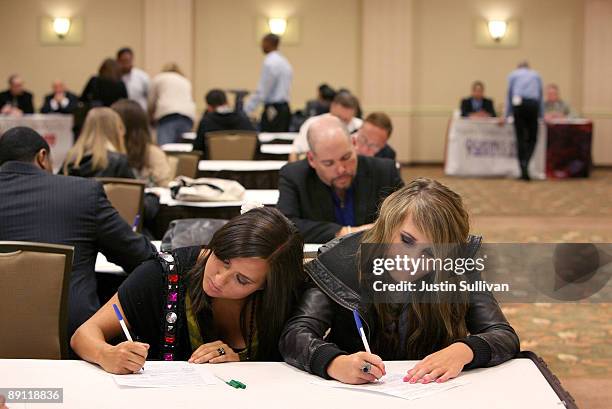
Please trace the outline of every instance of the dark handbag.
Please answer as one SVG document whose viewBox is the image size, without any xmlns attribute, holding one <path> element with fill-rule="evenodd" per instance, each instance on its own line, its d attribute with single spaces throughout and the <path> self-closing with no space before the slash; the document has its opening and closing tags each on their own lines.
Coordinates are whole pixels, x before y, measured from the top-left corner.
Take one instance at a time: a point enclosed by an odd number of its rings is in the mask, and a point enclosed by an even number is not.
<svg viewBox="0 0 612 409">
<path fill-rule="evenodd" d="M 170 224 L 162 239 L 161 250 L 167 252 L 178 248 L 192 246 L 207 246 L 210 242 L 215 232 L 220 228 L 227 223 L 227 220 L 217 219 L 200 218 L 198 219 L 183 219 L 173 220 Z"/>
</svg>

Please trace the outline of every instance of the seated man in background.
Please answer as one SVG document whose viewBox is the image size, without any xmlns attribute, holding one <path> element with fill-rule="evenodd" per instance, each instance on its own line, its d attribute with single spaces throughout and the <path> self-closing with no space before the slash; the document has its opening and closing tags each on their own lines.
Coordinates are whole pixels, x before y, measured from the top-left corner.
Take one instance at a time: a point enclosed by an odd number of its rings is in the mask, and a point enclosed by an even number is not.
<svg viewBox="0 0 612 409">
<path fill-rule="evenodd" d="M 209 156 L 206 140 L 206 133 L 209 132 L 227 130 L 240 130 L 255 131 L 255 128 L 247 116 L 242 110 L 236 111 L 229 106 L 225 92 L 219 89 L 212 89 L 207 93 L 205 98 L 207 105 L 206 110 L 202 117 L 197 130 L 197 136 L 193 143 L 193 149 L 203 152 L 203 158 L 208 160 Z"/>
<path fill-rule="evenodd" d="M 100 305 L 97 293 L 97 283 L 94 269 L 97 253 L 102 252 L 108 260 L 121 266 L 126 272 L 130 272 L 142 262 L 156 256 L 156 249 L 144 236 L 134 233 L 109 202 L 101 184 L 93 179 L 53 175 L 49 144 L 35 131 L 26 127 L 16 127 L 5 132 L 0 138 L 0 224 L 0 240 L 23 241 L 68 245 L 75 247 L 70 285 L 68 315 L 68 335 L 71 336 L 76 329 L 99 309 Z"/>
<path fill-rule="evenodd" d="M 331 104 L 329 113 L 309 118 L 304 122 L 299 131 L 298 136 L 293 140 L 292 151 L 289 158 L 290 161 L 294 161 L 300 158 L 300 155 L 304 154 L 310 150 L 307 138 L 308 130 L 311 124 L 320 118 L 327 116 L 331 116 L 339 118 L 347 129 L 350 135 L 355 132 L 361 127 L 363 121 L 355 116 L 359 105 L 357 98 L 349 93 L 344 92 L 336 94 Z"/>
<path fill-rule="evenodd" d="M 317 99 L 308 101 L 306 105 L 305 112 L 305 116 L 310 117 L 320 115 L 330 112 L 330 106 L 336 94 L 335 90 L 325 83 L 322 83 L 318 88 L 318 94 Z"/>
<path fill-rule="evenodd" d="M 572 117 L 573 115 L 570 106 L 564 101 L 560 99 L 559 87 L 555 84 L 549 84 L 546 88 L 544 106 L 544 119 L 547 120 L 555 119 Z"/>
<path fill-rule="evenodd" d="M 0 93 L 0 114 L 19 116 L 23 114 L 32 114 L 34 111 L 32 99 L 33 99 L 32 94 L 24 89 L 24 83 L 21 77 L 16 74 L 14 74 L 9 77 L 8 81 L 9 89 Z"/>
<path fill-rule="evenodd" d="M 496 113 L 491 99 L 484 97 L 484 84 L 480 81 L 475 81 L 472 85 L 472 92 L 471 96 L 462 100 L 461 105 L 461 117 L 496 117 Z"/>
<path fill-rule="evenodd" d="M 78 97 L 74 94 L 66 90 L 64 83 L 60 80 L 55 80 L 52 84 L 52 90 L 53 92 L 45 96 L 45 100 L 41 109 L 41 113 L 53 113 L 72 114 L 76 108 L 78 103 Z"/>
<path fill-rule="evenodd" d="M 395 160 L 396 156 L 396 152 L 386 143 L 391 135 L 393 129 L 391 120 L 388 115 L 382 112 L 373 112 L 366 117 L 361 127 L 353 136 L 353 142 L 358 155 L 371 156 L 388 159 Z"/>
<path fill-rule="evenodd" d="M 394 162 L 390 160 L 361 156 L 357 155 L 350 136 L 341 120 L 331 115 L 318 117 L 310 126 L 308 132 L 308 141 L 310 148 L 306 159 L 288 164 L 281 168 L 279 175 L 279 188 L 280 194 L 277 206 L 279 210 L 294 222 L 304 237 L 305 242 L 316 243 L 324 243 L 334 238 L 370 228 L 376 217 L 379 202 L 403 184 Z"/>
</svg>

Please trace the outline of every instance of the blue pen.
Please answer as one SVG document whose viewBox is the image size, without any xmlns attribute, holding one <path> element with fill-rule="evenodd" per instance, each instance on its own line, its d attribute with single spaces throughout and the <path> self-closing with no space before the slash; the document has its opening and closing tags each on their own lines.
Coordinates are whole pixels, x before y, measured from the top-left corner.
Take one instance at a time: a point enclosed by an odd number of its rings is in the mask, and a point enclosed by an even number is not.
<svg viewBox="0 0 612 409">
<path fill-rule="evenodd" d="M 365 334 L 361 320 L 359 316 L 358 310 L 354 309 L 356 310 L 353 310 L 353 314 L 357 329 L 360 335 L 366 351 L 371 354 L 371 351 L 366 337 Z"/>
<path fill-rule="evenodd" d="M 135 217 L 132 227 L 133 232 L 136 232 L 139 224 L 140 216 L 138 213 Z"/>
<path fill-rule="evenodd" d="M 118 308 L 116 304 L 113 303 L 113 308 L 118 319 L 121 327 L 128 341 L 133 342 L 133 340 L 129 332 L 121 313 Z M 141 369 L 144 369 L 144 365 L 143 368 Z"/>
<path fill-rule="evenodd" d="M 124 321 L 121 313 L 118 308 L 116 304 L 112 304 L 116 315 L 119 321 L 121 327 L 128 341 L 133 342 L 132 338 Z"/>
</svg>

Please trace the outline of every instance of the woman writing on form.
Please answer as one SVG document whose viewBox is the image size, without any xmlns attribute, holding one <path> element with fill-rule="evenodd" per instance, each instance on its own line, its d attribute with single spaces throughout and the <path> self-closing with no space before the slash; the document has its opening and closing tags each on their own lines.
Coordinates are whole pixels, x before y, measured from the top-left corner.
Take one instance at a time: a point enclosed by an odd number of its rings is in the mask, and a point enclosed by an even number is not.
<svg viewBox="0 0 612 409">
<path fill-rule="evenodd" d="M 406 375 L 405 382 L 442 382 L 455 377 L 464 369 L 496 365 L 514 357 L 519 350 L 518 338 L 490 292 L 475 292 L 441 297 L 417 292 L 405 295 L 374 295 L 372 299 L 368 297 L 373 279 L 379 277 L 363 269 L 359 259 L 362 254 L 367 261 L 371 248 L 402 248 L 429 257 L 455 254 L 459 248 L 464 257 L 473 257 L 480 245 L 480 239 L 469 235 L 469 218 L 459 195 L 434 180 L 418 179 L 391 195 L 383 202 L 378 219 L 370 230 L 350 235 L 326 246 L 317 259 L 307 264 L 306 271 L 314 283 L 304 293 L 297 309 L 281 335 L 280 350 L 286 362 L 314 374 L 352 384 L 372 382 L 385 374 L 384 360 L 421 360 Z M 414 277 L 414 284 L 439 282 L 442 275 L 439 271 L 420 271 Z M 355 327 L 355 321 L 363 322 L 363 334 L 377 355 L 363 351 L 365 343 Z M 459 275 L 454 274 L 448 280 L 459 280 Z M 417 249 L 428 247 L 422 252 Z"/>
<path fill-rule="evenodd" d="M 146 359 L 159 360 L 188 360 L 195 363 L 215 363 L 244 360 L 281 360 L 277 347 L 280 333 L 298 298 L 303 281 L 303 241 L 296 228 L 276 209 L 256 208 L 234 218 L 216 232 L 207 248 L 189 247 L 179 249 L 142 264 L 128 277 L 111 300 L 77 330 L 71 340 L 71 346 L 83 359 L 98 364 L 107 372 L 123 374 L 139 371 Z M 121 327 L 113 308 L 115 303 L 134 337 L 138 336 L 141 342 L 126 341 L 113 346 L 108 341 L 123 337 Z"/>
</svg>

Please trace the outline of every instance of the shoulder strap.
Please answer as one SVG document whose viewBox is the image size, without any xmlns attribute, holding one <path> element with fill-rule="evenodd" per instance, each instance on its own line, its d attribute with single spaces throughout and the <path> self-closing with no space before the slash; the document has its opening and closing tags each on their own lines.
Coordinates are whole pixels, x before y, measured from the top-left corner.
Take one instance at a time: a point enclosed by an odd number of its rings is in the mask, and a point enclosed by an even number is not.
<svg viewBox="0 0 612 409">
<path fill-rule="evenodd" d="M 179 345 L 179 336 L 182 322 L 179 318 L 184 312 L 184 287 L 182 278 L 179 270 L 178 259 L 175 254 L 168 252 L 161 252 L 158 256 L 164 272 L 164 278 L 165 282 L 163 298 L 164 302 L 164 306 L 162 310 L 161 324 L 162 328 L 161 339 L 161 358 L 165 361 L 172 361 L 177 359 L 177 345 Z"/>
</svg>

